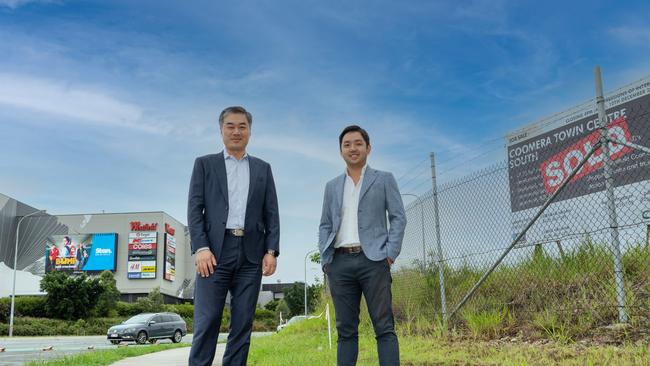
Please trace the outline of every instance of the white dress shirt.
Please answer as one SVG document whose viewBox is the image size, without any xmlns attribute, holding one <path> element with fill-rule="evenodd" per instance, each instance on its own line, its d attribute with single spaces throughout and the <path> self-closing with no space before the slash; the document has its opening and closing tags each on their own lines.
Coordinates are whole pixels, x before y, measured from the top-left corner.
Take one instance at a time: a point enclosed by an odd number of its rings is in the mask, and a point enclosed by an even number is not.
<svg viewBox="0 0 650 366">
<path fill-rule="evenodd" d="M 349 175 L 346 168 L 346 177 L 344 186 L 344 190 L 342 206 L 342 213 L 341 225 L 336 236 L 334 248 L 360 246 L 360 242 L 358 230 L 358 209 L 359 197 L 367 165 L 367 163 L 362 169 L 358 183 L 355 185 L 353 180 Z"/>
<path fill-rule="evenodd" d="M 244 155 L 239 161 L 233 156 L 228 154 L 224 148 L 224 157 L 227 176 L 228 196 L 228 214 L 226 226 L 227 229 L 243 229 L 245 225 L 246 208 L 250 182 L 250 174 L 248 153 Z"/>
<path fill-rule="evenodd" d="M 226 170 L 228 191 L 228 216 L 226 224 L 227 229 L 244 229 L 247 200 L 250 182 L 250 172 L 248 154 L 244 154 L 241 160 L 237 160 L 234 156 L 229 155 L 225 149 L 223 150 Z M 211 249 L 207 246 L 196 249 L 196 253 Z"/>
</svg>

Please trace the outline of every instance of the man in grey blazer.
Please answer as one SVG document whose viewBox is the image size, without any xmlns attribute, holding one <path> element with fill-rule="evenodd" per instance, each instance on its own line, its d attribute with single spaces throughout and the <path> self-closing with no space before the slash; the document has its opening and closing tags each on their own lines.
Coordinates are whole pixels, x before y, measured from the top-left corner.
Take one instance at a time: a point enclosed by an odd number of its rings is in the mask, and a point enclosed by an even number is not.
<svg viewBox="0 0 650 366">
<path fill-rule="evenodd" d="M 391 173 L 376 170 L 367 166 L 367 157 L 371 150 L 369 135 L 363 128 L 353 125 L 345 128 L 339 136 L 340 151 L 347 167 L 345 173 L 328 182 L 325 189 L 322 214 L 319 230 L 319 246 L 323 269 L 328 278 L 335 309 L 338 335 L 337 362 L 338 366 L 356 365 L 358 353 L 358 331 L 361 295 L 365 298 L 376 336 L 380 366 L 399 366 L 399 342 L 395 333 L 392 305 L 390 268 L 400 253 L 406 221 L 402 199 L 396 181 Z"/>
<path fill-rule="evenodd" d="M 189 366 L 212 365 L 226 297 L 230 291 L 231 324 L 223 361 L 224 366 L 245 365 L 247 360 L 253 321 L 262 275 L 269 276 L 276 272 L 276 258 L 279 254 L 279 218 L 276 191 L 270 165 L 264 161 L 247 154 L 246 149 L 249 140 L 253 116 L 243 108 L 235 106 L 226 108 L 219 117 L 220 130 L 225 148 L 221 153 L 203 156 L 196 159 L 190 182 L 188 204 L 188 223 L 197 272 L 194 297 L 193 340 L 189 358 Z"/>
</svg>

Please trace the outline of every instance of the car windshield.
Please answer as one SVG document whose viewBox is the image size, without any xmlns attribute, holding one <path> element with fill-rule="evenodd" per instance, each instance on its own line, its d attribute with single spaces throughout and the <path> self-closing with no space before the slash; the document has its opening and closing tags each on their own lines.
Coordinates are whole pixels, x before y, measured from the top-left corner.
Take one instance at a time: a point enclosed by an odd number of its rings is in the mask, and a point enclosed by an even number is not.
<svg viewBox="0 0 650 366">
<path fill-rule="evenodd" d="M 134 316 L 133 317 L 123 322 L 125 323 L 122 324 L 132 324 L 145 323 L 151 316 L 151 314 L 142 314 Z"/>
</svg>

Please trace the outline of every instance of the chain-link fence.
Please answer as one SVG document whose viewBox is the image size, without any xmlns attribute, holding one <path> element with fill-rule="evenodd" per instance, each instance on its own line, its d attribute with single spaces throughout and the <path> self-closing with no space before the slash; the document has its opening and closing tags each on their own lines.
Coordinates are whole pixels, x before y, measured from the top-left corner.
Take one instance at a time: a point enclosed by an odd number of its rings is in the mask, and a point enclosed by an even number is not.
<svg viewBox="0 0 650 366">
<path fill-rule="evenodd" d="M 408 221 L 400 259 L 394 271 L 395 315 L 411 327 L 422 328 L 448 319 L 452 325 L 475 332 L 491 332 L 495 334 L 542 334 L 561 339 L 592 335 L 603 327 L 618 323 L 627 323 L 626 332 L 647 332 L 650 327 L 650 149 L 650 82 L 636 84 L 627 95 L 609 96 L 607 112 L 603 98 L 588 112 L 569 111 L 575 120 L 541 132 L 535 131 L 507 146 L 508 159 L 466 176 L 435 187 L 435 171 L 431 190 L 421 195 L 402 193 L 415 196 L 406 208 Z M 606 130 L 600 121 L 607 121 Z"/>
</svg>

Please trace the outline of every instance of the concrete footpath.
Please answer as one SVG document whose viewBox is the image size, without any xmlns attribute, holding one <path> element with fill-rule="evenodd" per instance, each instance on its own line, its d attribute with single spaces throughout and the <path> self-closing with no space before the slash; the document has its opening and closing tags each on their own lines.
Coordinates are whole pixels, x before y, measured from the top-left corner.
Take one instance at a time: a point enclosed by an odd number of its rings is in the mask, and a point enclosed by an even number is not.
<svg viewBox="0 0 650 366">
<path fill-rule="evenodd" d="M 135 357 L 130 357 L 119 361 L 110 365 L 111 366 L 141 366 L 145 365 L 166 366 L 187 366 L 190 349 L 189 346 L 187 347 L 177 348 Z M 220 366 L 224 351 L 225 351 L 225 344 L 217 344 L 217 349 L 213 366 Z"/>
</svg>

